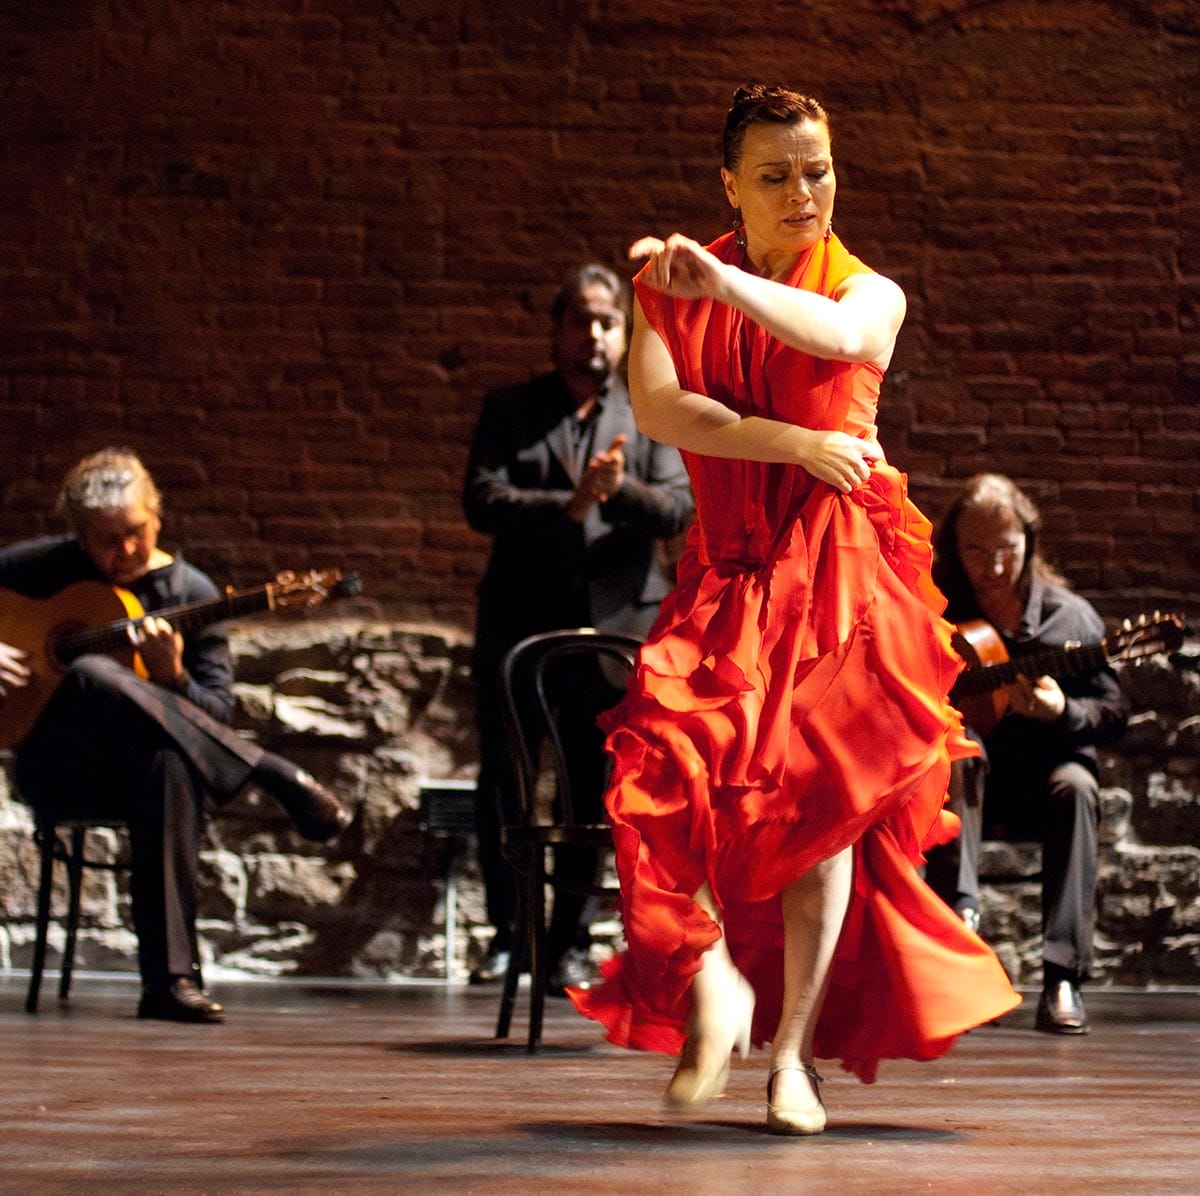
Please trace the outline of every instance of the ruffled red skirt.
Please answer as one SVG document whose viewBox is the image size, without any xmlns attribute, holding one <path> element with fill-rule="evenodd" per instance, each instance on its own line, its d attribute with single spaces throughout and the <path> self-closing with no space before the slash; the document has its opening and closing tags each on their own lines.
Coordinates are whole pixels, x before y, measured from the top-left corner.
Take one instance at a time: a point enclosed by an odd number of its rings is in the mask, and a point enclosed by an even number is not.
<svg viewBox="0 0 1200 1196">
<path fill-rule="evenodd" d="M 924 848 L 952 837 L 957 821 L 944 809 L 951 759 L 974 751 L 946 697 L 961 665 L 941 615 L 943 599 L 930 580 L 930 524 L 906 498 L 902 474 L 879 464 L 868 484 L 848 497 L 817 485 L 766 560 L 714 556 L 697 528 L 680 567 L 679 582 L 652 630 L 625 698 L 605 719 L 615 771 L 607 797 L 620 880 L 626 951 L 607 964 L 602 985 L 570 994 L 580 1012 L 601 1022 L 616 1044 L 678 1054 L 690 1008 L 689 982 L 721 931 L 692 897 L 706 883 L 718 906 L 732 958 L 757 992 L 753 1040 L 760 1045 L 772 1037 L 780 1015 L 783 981 L 781 891 L 813 865 L 853 845 L 854 886 L 817 1032 L 816 1053 L 871 1082 L 881 1058 L 936 1058 L 964 1031 L 1009 1011 L 1019 1002 L 994 954 L 926 886 L 917 871 Z"/>
</svg>

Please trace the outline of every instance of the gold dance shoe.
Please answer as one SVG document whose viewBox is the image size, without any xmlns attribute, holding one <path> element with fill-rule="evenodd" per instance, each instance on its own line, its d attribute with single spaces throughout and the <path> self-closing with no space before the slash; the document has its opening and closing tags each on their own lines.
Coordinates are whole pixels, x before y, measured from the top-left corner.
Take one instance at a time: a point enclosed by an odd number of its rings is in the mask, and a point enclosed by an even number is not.
<svg viewBox="0 0 1200 1196">
<path fill-rule="evenodd" d="M 822 1078 L 813 1066 L 801 1064 L 787 1064 L 771 1068 L 768 1080 L 767 1093 L 768 1098 L 767 1127 L 769 1133 L 794 1136 L 817 1134 L 825 1129 L 827 1118 L 826 1111 L 820 1096 L 818 1085 Z M 776 1077 L 782 1072 L 798 1072 L 807 1077 L 814 1101 L 801 1107 L 774 1101 L 773 1097 Z"/>
<path fill-rule="evenodd" d="M 721 1094 L 725 1088 L 730 1069 L 730 1056 L 736 1048 L 744 1059 L 750 1052 L 752 1019 L 755 1002 L 753 989 L 740 974 L 723 999 L 719 1024 L 705 1025 L 694 1015 L 689 1022 L 687 1036 L 678 1065 L 667 1088 L 665 1099 L 668 1106 L 678 1110 L 695 1109 Z"/>
</svg>

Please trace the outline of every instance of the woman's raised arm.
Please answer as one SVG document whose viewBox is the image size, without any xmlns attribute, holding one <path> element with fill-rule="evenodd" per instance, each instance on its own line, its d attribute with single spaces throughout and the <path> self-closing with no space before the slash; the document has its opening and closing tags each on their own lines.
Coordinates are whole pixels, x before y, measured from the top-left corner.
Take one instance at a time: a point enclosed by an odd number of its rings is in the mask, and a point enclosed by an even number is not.
<svg viewBox="0 0 1200 1196">
<path fill-rule="evenodd" d="M 886 369 L 906 310 L 905 296 L 897 284 L 879 274 L 855 274 L 846 280 L 832 298 L 818 295 L 753 274 L 720 260 L 692 239 L 675 233 L 664 242 L 656 238 L 642 238 L 629 248 L 630 257 L 649 257 L 647 284 L 674 297 L 689 299 L 708 297 L 736 308 L 787 345 L 823 359 L 852 362 L 871 362 Z"/>
</svg>

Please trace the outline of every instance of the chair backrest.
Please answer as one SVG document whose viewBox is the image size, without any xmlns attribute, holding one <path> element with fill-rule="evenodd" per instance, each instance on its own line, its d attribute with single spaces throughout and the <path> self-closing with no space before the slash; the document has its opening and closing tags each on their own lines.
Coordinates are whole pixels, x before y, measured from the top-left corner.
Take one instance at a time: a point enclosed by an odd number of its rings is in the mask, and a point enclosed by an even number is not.
<svg viewBox="0 0 1200 1196">
<path fill-rule="evenodd" d="M 591 809 L 580 819 L 578 794 L 573 783 L 582 763 L 571 755 L 581 749 L 569 726 L 592 725 L 599 713 L 615 704 L 634 665 L 642 641 L 631 635 L 580 628 L 539 633 L 519 642 L 507 652 L 500 667 L 500 688 L 519 809 L 506 814 L 504 821 L 511 826 L 514 818 L 528 826 L 538 819 L 539 779 L 542 773 L 543 745 L 549 748 L 549 764 L 556 790 L 557 822 L 568 828 L 582 821 L 594 823 L 603 817 L 599 809 Z M 597 729 L 593 748 L 597 759 L 584 762 L 584 770 L 604 767 L 603 741 Z"/>
</svg>

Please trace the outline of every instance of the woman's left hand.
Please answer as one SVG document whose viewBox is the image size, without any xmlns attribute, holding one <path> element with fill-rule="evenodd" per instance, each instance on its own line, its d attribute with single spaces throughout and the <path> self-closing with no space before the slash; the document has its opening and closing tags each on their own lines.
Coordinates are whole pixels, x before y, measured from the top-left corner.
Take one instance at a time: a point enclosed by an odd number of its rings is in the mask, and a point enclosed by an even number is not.
<svg viewBox="0 0 1200 1196">
<path fill-rule="evenodd" d="M 648 257 L 649 261 L 643 280 L 654 289 L 677 298 L 686 299 L 717 297 L 720 291 L 724 272 L 728 267 L 696 241 L 677 233 L 671 235 L 665 242 L 655 237 L 643 237 L 630 246 L 628 256 L 632 260 Z"/>
<path fill-rule="evenodd" d="M 798 460 L 805 469 L 819 479 L 833 486 L 842 493 L 849 494 L 870 479 L 872 464 L 883 459 L 883 452 L 877 443 L 838 431 L 796 428 L 796 434 L 803 433 L 804 454 Z"/>
</svg>

